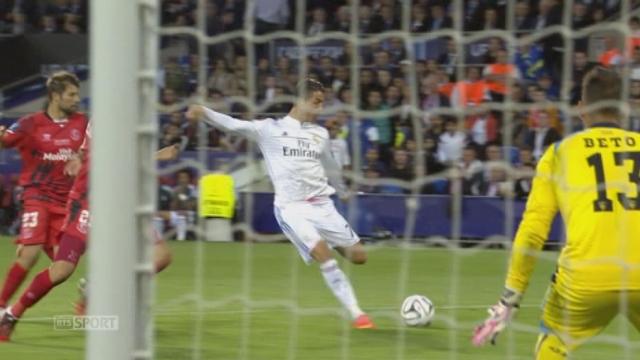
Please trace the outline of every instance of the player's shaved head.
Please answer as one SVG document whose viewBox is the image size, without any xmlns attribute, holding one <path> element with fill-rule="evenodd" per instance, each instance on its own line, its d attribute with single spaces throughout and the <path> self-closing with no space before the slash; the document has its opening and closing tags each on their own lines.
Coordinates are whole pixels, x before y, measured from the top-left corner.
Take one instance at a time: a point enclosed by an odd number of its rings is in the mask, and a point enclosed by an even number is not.
<svg viewBox="0 0 640 360">
<path fill-rule="evenodd" d="M 313 121 L 318 113 L 322 110 L 324 102 L 324 94 L 325 90 L 324 86 L 320 81 L 310 78 L 306 78 L 297 84 L 297 92 L 298 100 L 295 105 L 290 111 L 289 115 L 302 122 Z"/>
<path fill-rule="evenodd" d="M 297 96 L 306 100 L 313 96 L 314 93 L 319 92 L 324 92 L 324 85 L 320 81 L 310 78 L 306 78 L 298 83 L 297 88 Z"/>
<path fill-rule="evenodd" d="M 59 71 L 54 73 L 48 78 L 46 83 L 48 98 L 51 99 L 53 93 L 62 94 L 69 85 L 80 87 L 80 82 L 77 76 L 71 72 L 65 71 Z"/>
<path fill-rule="evenodd" d="M 606 101 L 622 101 L 622 79 L 617 71 L 598 66 L 593 69 L 586 74 L 583 80 L 582 87 L 582 102 L 587 106 Z M 596 108 L 591 114 L 596 117 L 601 116 L 610 119 L 612 118 L 620 120 L 621 113 L 620 109 L 620 105 L 603 105 Z"/>
</svg>

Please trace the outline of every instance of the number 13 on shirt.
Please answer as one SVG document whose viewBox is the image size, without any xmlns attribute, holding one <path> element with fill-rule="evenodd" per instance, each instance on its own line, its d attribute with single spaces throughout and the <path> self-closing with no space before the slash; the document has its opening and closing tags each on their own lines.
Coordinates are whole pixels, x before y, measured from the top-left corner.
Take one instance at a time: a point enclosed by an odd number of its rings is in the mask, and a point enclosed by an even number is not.
<svg viewBox="0 0 640 360">
<path fill-rule="evenodd" d="M 637 197 L 629 197 L 626 192 L 619 192 L 616 194 L 617 200 L 626 210 L 640 210 L 640 152 L 636 151 L 613 152 L 613 158 L 615 166 L 624 166 L 626 162 L 632 162 L 632 170 L 628 175 L 628 181 L 635 185 Z M 597 186 L 597 197 L 593 202 L 594 211 L 598 212 L 609 211 L 613 211 L 613 200 L 607 197 L 607 181 L 605 171 L 605 167 L 603 163 L 603 155 L 600 153 L 596 153 L 586 158 L 590 167 L 593 167 Z M 615 187 L 620 189 L 620 186 Z"/>
</svg>

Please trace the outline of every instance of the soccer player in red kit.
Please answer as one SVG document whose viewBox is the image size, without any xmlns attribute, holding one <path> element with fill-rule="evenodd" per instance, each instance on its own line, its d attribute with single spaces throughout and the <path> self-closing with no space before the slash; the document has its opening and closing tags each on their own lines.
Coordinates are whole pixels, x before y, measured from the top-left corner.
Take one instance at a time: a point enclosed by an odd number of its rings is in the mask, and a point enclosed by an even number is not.
<svg viewBox="0 0 640 360">
<path fill-rule="evenodd" d="M 0 342 L 8 341 L 17 321 L 27 309 L 33 306 L 41 299 L 54 287 L 62 283 L 72 275 L 80 258 L 85 252 L 90 224 L 90 216 L 88 204 L 89 186 L 90 153 L 88 144 L 90 140 L 90 135 L 87 131 L 86 139 L 77 158 L 75 158 L 68 163 L 65 170 L 68 175 L 75 175 L 76 179 L 70 192 L 67 203 L 67 215 L 54 262 L 47 268 L 39 273 L 22 295 L 19 300 L 6 309 L 0 320 Z M 167 245 L 157 234 L 154 249 L 154 261 L 156 272 L 160 272 L 171 263 L 171 253 Z M 169 160 L 177 157 L 178 149 L 174 145 L 157 151 L 156 156 L 158 160 Z M 84 300 L 75 306 L 81 306 L 80 312 L 84 310 Z"/>
<path fill-rule="evenodd" d="M 58 238 L 66 215 L 66 201 L 74 179 L 64 173 L 65 164 L 83 143 L 88 121 L 86 116 L 78 111 L 80 99 L 78 78 L 72 73 L 64 71 L 51 74 L 46 83 L 48 100 L 44 111 L 35 113 L 20 119 L 7 130 L 0 128 L 0 145 L 6 148 L 15 147 L 21 155 L 23 162 L 19 183 L 25 189 L 22 198 L 22 220 L 18 243 L 17 257 L 7 273 L 0 295 L 0 308 L 4 308 L 37 260 L 41 249 L 53 260 L 56 251 Z"/>
</svg>

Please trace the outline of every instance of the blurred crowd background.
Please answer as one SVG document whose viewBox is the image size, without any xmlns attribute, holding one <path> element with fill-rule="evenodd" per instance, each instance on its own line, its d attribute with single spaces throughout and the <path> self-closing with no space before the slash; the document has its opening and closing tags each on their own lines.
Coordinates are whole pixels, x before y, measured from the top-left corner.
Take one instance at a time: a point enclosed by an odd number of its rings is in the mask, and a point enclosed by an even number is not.
<svg viewBox="0 0 640 360">
<path fill-rule="evenodd" d="M 253 14 L 255 35 L 261 35 L 281 30 L 303 31 L 307 39 L 319 38 L 302 53 L 290 39 L 278 39 L 254 46 L 255 64 L 248 64 L 248 44 L 241 36 L 207 48 L 206 89 L 198 85 L 198 44 L 193 38 L 177 36 L 163 38 L 162 60 L 165 73 L 161 99 L 162 104 L 170 106 L 201 91 L 216 110 L 246 119 L 283 116 L 292 104 L 279 100 L 282 96 L 293 95 L 303 60 L 309 75 L 319 80 L 327 87 L 326 114 L 319 119 L 329 130 L 334 140 L 334 154 L 345 168 L 358 172 L 365 178 L 392 178 L 409 181 L 421 176 L 442 174 L 444 170 L 456 168 L 463 179 L 462 191 L 470 195 L 527 197 L 532 171 L 546 147 L 570 133 L 581 129 L 579 117 L 556 105 L 561 100 L 575 106 L 579 100 L 581 78 L 594 66 L 620 67 L 635 75 L 630 83 L 631 105 L 635 107 L 640 99 L 640 77 L 634 70 L 640 62 L 640 19 L 632 16 L 628 22 L 630 34 L 627 38 L 615 32 L 597 32 L 570 40 L 573 51 L 558 33 L 550 32 L 532 42 L 510 47 L 502 38 L 488 36 L 475 42 L 459 44 L 450 36 L 428 37 L 429 33 L 455 29 L 452 1 L 412 0 L 410 18 L 404 17 L 401 2 L 393 0 L 360 1 L 357 14 L 352 14 L 349 1 L 306 1 L 305 9 L 297 9 L 295 1 L 269 0 L 257 2 Z M 577 31 L 596 24 L 620 20 L 621 1 L 575 1 L 570 9 L 557 0 L 514 0 L 512 21 L 508 21 L 507 1 L 464 0 L 460 22 L 466 36 L 485 30 L 510 30 L 518 39 L 563 24 L 564 12 L 570 12 L 571 28 Z M 211 36 L 244 29 L 247 10 L 243 1 L 207 1 L 206 32 Z M 186 122 L 179 111 L 163 115 L 163 144 L 186 140 L 189 149 L 198 146 L 199 125 Z M 195 2 L 186 0 L 163 0 L 163 26 L 198 26 Z M 207 146 L 232 151 L 245 151 L 248 147 L 244 140 L 208 129 Z M 448 193 L 453 190 L 451 181 L 444 179 L 428 182 L 422 193 Z M 354 28 L 365 45 L 356 47 L 352 42 L 332 39 L 331 32 L 350 32 Z M 506 99 L 525 107 L 509 112 L 488 110 L 483 104 L 500 103 Z M 406 191 L 395 186 L 362 186 L 360 191 L 396 193 Z M 259 108 L 253 113 L 238 97 L 249 97 Z M 467 116 L 454 116 L 445 110 L 466 108 Z M 563 62 L 565 54 L 572 61 L 569 75 L 564 73 Z M 562 81 L 569 78 L 567 97 L 562 99 Z M 640 130 L 639 119 L 634 117 L 629 125 Z M 298 11 L 304 11 L 303 24 L 296 23 Z M 348 110 L 355 108 L 367 112 L 359 117 Z M 407 36 L 394 37 L 392 31 L 405 31 Z M 384 34 L 383 38 L 371 41 L 373 34 Z M 411 111 L 412 99 L 419 111 Z M 496 166 L 506 162 L 513 167 Z"/>
<path fill-rule="evenodd" d="M 394 0 L 360 0 L 355 15 L 348 0 L 323 1 L 259 0 L 249 11 L 244 0 L 205 0 L 205 13 L 199 18 L 196 0 L 162 0 L 161 23 L 164 28 L 195 27 L 204 19 L 204 30 L 208 36 L 232 33 L 228 41 L 209 46 L 201 53 L 198 40 L 188 35 L 163 36 L 161 42 L 160 120 L 161 132 L 159 147 L 177 143 L 187 150 L 210 149 L 238 153 L 253 151 L 246 140 L 185 119 L 182 113 L 189 97 L 204 96 L 213 109 L 244 120 L 283 116 L 288 112 L 303 65 L 306 75 L 317 79 L 327 87 L 325 113 L 317 120 L 331 132 L 333 153 L 344 168 L 365 179 L 391 178 L 410 181 L 418 177 L 433 176 L 420 190 L 426 194 L 445 194 L 458 190 L 467 195 L 527 198 L 536 162 L 549 145 L 582 128 L 579 117 L 559 104 L 577 105 L 582 76 L 594 66 L 616 67 L 628 73 L 631 114 L 628 127 L 640 131 L 640 118 L 634 110 L 640 109 L 640 18 L 633 16 L 622 17 L 621 0 L 575 0 L 569 9 L 561 0 L 461 0 L 462 14 L 455 20 L 455 1 L 412 0 L 410 12 L 403 12 L 402 2 Z M 0 2 L 0 32 L 7 34 L 42 33 L 84 33 L 88 30 L 87 0 L 7 0 Z M 195 209 L 195 174 L 186 171 L 161 179 L 161 209 Z M 553 29 L 564 22 L 566 13 L 574 31 L 615 20 L 626 33 L 597 31 L 566 39 Z M 276 36 L 269 41 L 249 42 L 242 35 L 249 24 L 257 36 L 288 29 L 304 36 L 308 44 L 304 51 L 290 37 Z M 357 184 L 358 191 L 377 193 L 404 193 L 402 186 Z M 499 37 L 478 35 L 481 31 L 506 30 L 520 42 L 512 46 Z M 504 112 L 486 106 L 510 100 L 514 108 Z M 456 35 L 474 36 L 474 41 L 456 42 L 449 30 L 464 30 Z M 464 116 L 446 111 L 465 109 Z M 632 0 L 630 9 L 637 9 L 640 1 Z M 566 56 L 570 61 L 570 69 L 562 65 Z"/>
</svg>

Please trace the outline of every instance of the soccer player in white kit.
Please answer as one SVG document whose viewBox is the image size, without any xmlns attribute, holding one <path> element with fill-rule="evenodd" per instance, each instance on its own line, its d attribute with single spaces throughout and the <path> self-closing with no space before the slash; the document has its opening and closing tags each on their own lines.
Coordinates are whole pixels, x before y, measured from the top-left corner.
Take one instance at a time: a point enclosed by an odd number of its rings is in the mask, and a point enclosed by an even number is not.
<svg viewBox="0 0 640 360">
<path fill-rule="evenodd" d="M 275 189 L 274 212 L 279 225 L 286 236 L 294 245 L 307 265 L 314 260 L 319 263 L 321 272 L 329 288 L 351 316 L 354 328 L 363 329 L 374 327 L 373 321 L 360 308 L 349 280 L 339 267 L 330 249 L 334 248 L 343 256 L 354 264 L 364 264 L 367 260 L 367 254 L 358 236 L 343 217 L 338 213 L 330 196 L 336 193 L 342 198 L 346 198 L 348 194 L 341 176 L 341 170 L 331 154 L 329 134 L 326 129 L 314 123 L 315 116 L 322 110 L 324 99 L 324 86 L 314 79 L 304 79 L 298 86 L 298 100 L 285 118 L 248 121 L 239 120 L 199 105 L 192 105 L 187 112 L 187 118 L 203 120 L 219 129 L 243 135 L 257 143 L 264 157 L 270 177 Z"/>
</svg>

